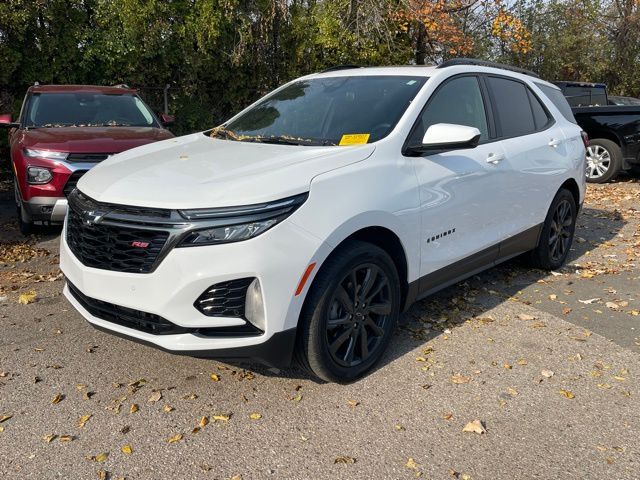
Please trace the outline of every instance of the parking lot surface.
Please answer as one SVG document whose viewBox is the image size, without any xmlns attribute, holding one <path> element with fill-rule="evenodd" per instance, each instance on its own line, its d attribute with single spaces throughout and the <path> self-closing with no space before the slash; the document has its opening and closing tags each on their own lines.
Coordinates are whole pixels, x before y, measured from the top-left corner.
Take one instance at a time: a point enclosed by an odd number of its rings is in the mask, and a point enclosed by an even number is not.
<svg viewBox="0 0 640 480">
<path fill-rule="evenodd" d="M 64 280 L 57 266 L 58 230 L 48 230 L 25 241 L 16 228 L 9 184 L 0 194 L 0 478 L 13 479 L 167 479 L 241 479 L 400 478 L 467 479 L 559 478 L 640 479 L 640 181 L 623 177 L 618 183 L 590 186 L 568 265 L 554 273 L 530 270 L 518 259 L 469 279 L 413 306 L 406 314 L 380 367 L 363 379 L 350 385 L 319 384 L 295 369 L 280 371 L 253 365 L 236 365 L 172 355 L 91 329 L 61 295 Z"/>
</svg>

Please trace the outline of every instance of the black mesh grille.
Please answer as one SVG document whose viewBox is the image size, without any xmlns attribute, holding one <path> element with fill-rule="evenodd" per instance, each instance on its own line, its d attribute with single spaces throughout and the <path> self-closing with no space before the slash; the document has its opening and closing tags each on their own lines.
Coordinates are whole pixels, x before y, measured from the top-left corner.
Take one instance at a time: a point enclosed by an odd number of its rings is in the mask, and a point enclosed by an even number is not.
<svg viewBox="0 0 640 480">
<path fill-rule="evenodd" d="M 70 153 L 67 157 L 67 161 L 72 163 L 79 162 L 92 162 L 96 163 L 104 160 L 111 154 L 107 153 Z"/>
<path fill-rule="evenodd" d="M 75 189 L 77 184 L 79 180 L 88 170 L 78 170 L 73 172 L 67 181 L 63 189 L 64 194 L 67 198 L 71 192 Z"/>
<path fill-rule="evenodd" d="M 158 315 L 144 312 L 113 304 L 92 298 L 85 295 L 81 292 L 72 284 L 68 282 L 69 290 L 73 296 L 82 306 L 86 310 L 95 317 L 126 327 L 138 330 L 143 332 L 157 335 L 178 334 L 191 332 L 196 330 L 178 326 Z"/>
<path fill-rule="evenodd" d="M 196 301 L 194 305 L 197 309 L 207 316 L 244 318 L 245 310 L 245 303 L 247 288 L 255 278 L 244 278 L 218 283 L 208 288 Z"/>
<path fill-rule="evenodd" d="M 134 273 L 147 273 L 152 270 L 155 262 L 169 236 L 168 232 L 162 231 L 131 228 L 95 223 L 87 224 L 82 221 L 81 214 L 70 205 L 67 221 L 67 242 L 74 255 L 86 266 L 107 270 Z"/>
</svg>

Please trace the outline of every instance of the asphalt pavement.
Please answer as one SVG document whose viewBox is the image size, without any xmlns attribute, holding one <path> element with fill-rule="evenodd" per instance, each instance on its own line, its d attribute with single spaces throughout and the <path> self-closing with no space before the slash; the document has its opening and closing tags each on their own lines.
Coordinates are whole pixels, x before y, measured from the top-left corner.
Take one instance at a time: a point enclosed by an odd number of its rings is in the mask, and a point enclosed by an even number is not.
<svg viewBox="0 0 640 480">
<path fill-rule="evenodd" d="M 61 295 L 63 280 L 57 266 L 58 230 L 45 230 L 25 241 L 16 230 L 8 184 L 0 196 L 0 479 L 406 479 L 640 479 L 640 214 L 640 181 L 623 177 L 618 183 L 590 187 L 569 263 L 557 272 L 531 270 L 519 259 L 469 279 L 413 306 L 406 314 L 380 367 L 363 379 L 350 385 L 319 384 L 294 368 L 280 371 L 255 365 L 234 365 L 170 354 L 97 331 L 88 325 Z"/>
</svg>

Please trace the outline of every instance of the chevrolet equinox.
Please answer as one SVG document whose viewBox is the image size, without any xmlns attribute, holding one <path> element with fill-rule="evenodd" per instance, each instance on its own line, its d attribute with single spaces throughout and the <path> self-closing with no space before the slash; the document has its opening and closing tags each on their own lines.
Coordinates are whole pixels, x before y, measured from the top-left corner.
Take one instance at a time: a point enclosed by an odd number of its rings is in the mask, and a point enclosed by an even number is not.
<svg viewBox="0 0 640 480">
<path fill-rule="evenodd" d="M 293 360 L 324 381 L 348 382 L 361 376 L 378 362 L 388 345 L 400 313 L 414 301 L 522 253 L 539 269 L 556 269 L 564 263 L 572 243 L 577 215 L 585 193 L 585 139 L 558 87 L 520 69 L 461 58 L 433 67 L 335 68 L 286 83 L 215 129 L 146 145 L 110 157 L 86 173 L 69 196 L 60 260 L 66 278 L 65 295 L 77 310 L 97 328 L 175 353 L 234 360 L 249 358 L 274 366 L 286 366 Z"/>
</svg>

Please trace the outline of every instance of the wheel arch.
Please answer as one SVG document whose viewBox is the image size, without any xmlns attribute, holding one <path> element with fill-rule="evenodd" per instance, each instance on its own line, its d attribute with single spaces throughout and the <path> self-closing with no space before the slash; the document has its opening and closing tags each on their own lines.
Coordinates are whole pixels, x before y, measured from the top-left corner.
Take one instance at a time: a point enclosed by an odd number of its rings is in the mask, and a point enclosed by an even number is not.
<svg viewBox="0 0 640 480">
<path fill-rule="evenodd" d="M 576 206 L 580 207 L 580 189 L 575 179 L 569 178 L 562 184 L 558 190 L 565 189 L 570 191 L 575 201 Z"/>
<path fill-rule="evenodd" d="M 622 147 L 622 140 L 612 131 L 599 129 L 588 132 L 589 140 L 592 141 L 602 139 L 608 140 L 613 142 L 620 147 Z"/>
</svg>

